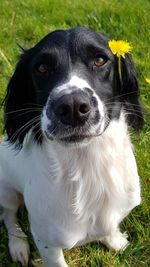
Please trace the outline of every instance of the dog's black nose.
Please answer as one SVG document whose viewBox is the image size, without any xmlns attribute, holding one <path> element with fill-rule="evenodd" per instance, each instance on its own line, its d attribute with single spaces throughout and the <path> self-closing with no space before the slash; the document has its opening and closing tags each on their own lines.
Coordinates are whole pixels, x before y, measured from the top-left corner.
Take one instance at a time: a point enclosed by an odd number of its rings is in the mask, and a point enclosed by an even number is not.
<svg viewBox="0 0 150 267">
<path fill-rule="evenodd" d="M 62 96 L 58 99 L 55 101 L 54 108 L 54 112 L 57 117 L 63 124 L 68 125 L 76 126 L 79 125 L 83 125 L 88 119 L 91 112 L 91 107 L 90 102 L 88 98 L 89 97 L 85 95 L 81 93 L 77 93 L 67 94 Z"/>
</svg>

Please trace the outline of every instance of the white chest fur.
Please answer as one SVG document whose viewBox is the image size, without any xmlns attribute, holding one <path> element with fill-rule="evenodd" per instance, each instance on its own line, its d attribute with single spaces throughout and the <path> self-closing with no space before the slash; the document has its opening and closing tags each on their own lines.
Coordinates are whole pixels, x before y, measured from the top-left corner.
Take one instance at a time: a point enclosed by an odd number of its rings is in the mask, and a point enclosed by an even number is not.
<svg viewBox="0 0 150 267">
<path fill-rule="evenodd" d="M 34 170 L 34 178 L 31 177 L 25 187 L 25 199 L 31 220 L 31 228 L 33 223 L 37 227 L 36 232 L 40 232 L 41 237 L 45 237 L 46 242 L 63 247 L 72 247 L 77 244 L 84 243 L 98 239 L 102 236 L 109 234 L 120 222 L 127 214 L 131 208 L 136 205 L 138 201 L 130 201 L 131 197 L 130 194 L 138 177 L 135 160 L 133 155 L 129 138 L 127 132 L 126 125 L 122 119 L 120 122 L 113 122 L 102 136 L 96 138 L 87 146 L 79 148 L 66 148 L 54 143 L 49 146 L 46 142 L 42 149 L 43 153 L 40 152 L 36 170 Z"/>
<path fill-rule="evenodd" d="M 26 138 L 23 149 L 18 153 L 10 146 L 4 142 L 1 146 L 1 170 L 10 186 L 24 195 L 25 203 L 28 209 L 31 225 L 31 229 L 34 224 L 34 231 L 48 244 L 53 244 L 60 247 L 72 247 L 78 244 L 87 242 L 98 239 L 102 236 L 106 235 L 116 229 L 121 220 L 127 215 L 132 208 L 140 203 L 140 194 L 139 179 L 137 169 L 128 134 L 126 124 L 122 117 L 119 121 L 115 121 L 111 122 L 107 130 L 100 136 L 95 138 L 86 146 L 78 147 L 63 147 L 57 143 L 44 141 L 41 147 L 37 145 L 33 141 L 31 135 Z"/>
</svg>

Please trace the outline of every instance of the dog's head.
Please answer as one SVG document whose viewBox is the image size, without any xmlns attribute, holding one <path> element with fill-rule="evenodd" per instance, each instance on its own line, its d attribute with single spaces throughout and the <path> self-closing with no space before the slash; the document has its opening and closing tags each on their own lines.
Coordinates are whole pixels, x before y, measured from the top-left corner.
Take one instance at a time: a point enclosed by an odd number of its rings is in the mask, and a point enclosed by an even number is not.
<svg viewBox="0 0 150 267">
<path fill-rule="evenodd" d="M 63 143 L 82 143 L 90 139 L 103 133 L 109 124 L 111 120 L 118 120 L 122 109 L 124 109 L 127 115 L 127 121 L 134 129 L 139 130 L 143 124 L 143 119 L 140 105 L 138 100 L 139 94 L 136 76 L 131 59 L 128 54 L 121 62 L 122 74 L 122 84 L 119 80 L 117 60 L 108 47 L 108 39 L 104 36 L 84 28 L 76 28 L 69 30 L 59 30 L 49 34 L 31 49 L 24 51 L 13 75 L 9 83 L 7 93 L 5 100 L 5 128 L 10 142 L 22 144 L 25 136 L 30 129 L 33 129 L 34 135 L 37 141 L 42 141 L 43 137 Z"/>
</svg>

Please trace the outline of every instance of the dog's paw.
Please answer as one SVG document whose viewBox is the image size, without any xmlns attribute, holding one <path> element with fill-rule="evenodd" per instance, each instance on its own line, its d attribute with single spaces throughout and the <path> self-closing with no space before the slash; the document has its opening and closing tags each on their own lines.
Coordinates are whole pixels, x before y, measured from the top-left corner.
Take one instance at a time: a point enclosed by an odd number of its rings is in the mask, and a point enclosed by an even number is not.
<svg viewBox="0 0 150 267">
<path fill-rule="evenodd" d="M 107 236 L 99 240 L 101 241 L 101 242 L 109 248 L 116 251 L 125 250 L 129 244 L 129 241 L 127 239 L 127 234 L 125 233 L 121 234 L 123 233 L 118 232 L 116 233 L 114 233 L 114 235 Z"/>
<path fill-rule="evenodd" d="M 9 248 L 10 254 L 12 258 L 12 260 L 16 262 L 20 262 L 22 265 L 23 266 L 27 266 L 28 264 L 30 251 L 29 249 L 29 245 L 26 238 L 24 237 L 19 237 L 11 236 L 9 239 Z"/>
</svg>

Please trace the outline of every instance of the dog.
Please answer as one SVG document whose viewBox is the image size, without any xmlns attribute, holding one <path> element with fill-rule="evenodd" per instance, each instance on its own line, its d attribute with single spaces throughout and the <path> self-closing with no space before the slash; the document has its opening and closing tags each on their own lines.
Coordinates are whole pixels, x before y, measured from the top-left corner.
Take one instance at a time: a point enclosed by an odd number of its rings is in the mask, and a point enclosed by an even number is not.
<svg viewBox="0 0 150 267">
<path fill-rule="evenodd" d="M 4 124 L 6 134 L 4 140 L 0 146 L 0 194 L 1 216 L 8 230 L 10 255 L 14 261 L 18 261 L 24 266 L 28 265 L 29 253 L 29 247 L 26 236 L 17 221 L 16 213 L 21 204 L 25 203 L 29 217 L 31 231 L 36 245 L 44 262 L 44 267 L 67 267 L 62 250 L 66 248 L 68 249 L 94 241 L 100 241 L 110 248 L 117 251 L 125 249 L 128 244 L 127 235 L 119 231 L 119 225 L 134 207 L 140 204 L 140 182 L 129 134 L 130 128 L 139 131 L 143 126 L 142 108 L 139 102 L 139 89 L 135 69 L 130 55 L 126 54 L 125 58 L 121 58 L 122 81 L 119 77 L 117 56 L 113 55 L 108 45 L 109 40 L 105 35 L 97 33 L 87 28 L 76 28 L 67 30 L 58 30 L 49 34 L 29 50 L 24 50 L 17 65 L 14 73 L 9 82 L 4 103 Z"/>
</svg>

